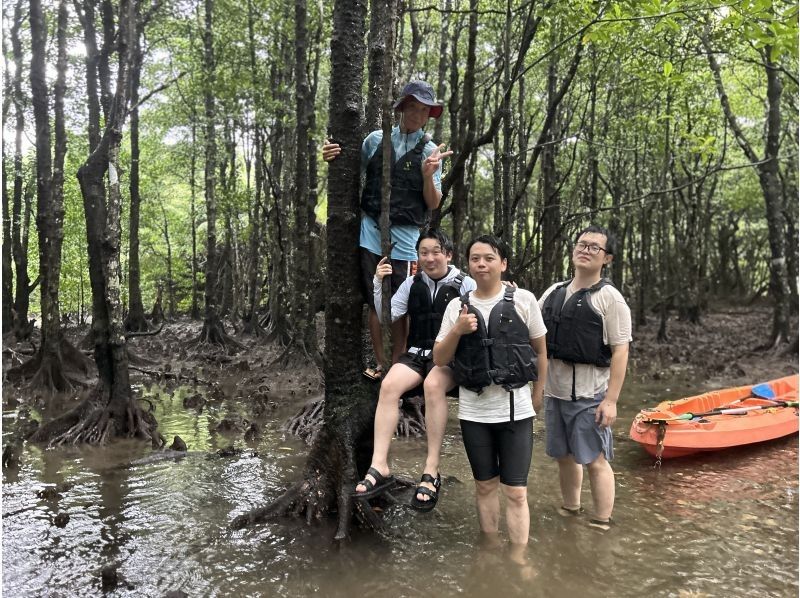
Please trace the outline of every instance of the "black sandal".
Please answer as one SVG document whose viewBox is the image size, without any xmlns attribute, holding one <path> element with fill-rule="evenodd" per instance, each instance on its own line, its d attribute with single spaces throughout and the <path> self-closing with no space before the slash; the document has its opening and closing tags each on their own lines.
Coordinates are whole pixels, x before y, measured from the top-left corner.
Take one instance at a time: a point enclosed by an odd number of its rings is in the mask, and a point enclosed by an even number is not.
<svg viewBox="0 0 800 598">
<path fill-rule="evenodd" d="M 393 475 L 383 476 L 376 468 L 369 467 L 366 474 L 371 476 L 375 479 L 374 483 L 365 476 L 357 485 L 363 485 L 368 489 L 362 492 L 354 491 L 352 495 L 355 498 L 368 498 L 388 490 L 396 484 L 396 480 Z"/>
<path fill-rule="evenodd" d="M 588 526 L 599 531 L 604 532 L 608 532 L 615 525 L 613 520 L 610 516 L 608 520 L 590 519 L 588 523 Z"/>
<path fill-rule="evenodd" d="M 431 511 L 436 505 L 439 497 L 441 486 L 441 475 L 438 473 L 435 479 L 428 473 L 424 473 L 421 477 L 421 482 L 429 483 L 434 486 L 434 490 L 422 485 L 418 485 L 411 500 L 411 506 L 416 509 L 425 512 Z M 428 497 L 428 500 L 419 500 L 416 494 L 421 494 Z"/>
<path fill-rule="evenodd" d="M 383 374 L 383 367 L 379 365 L 374 368 L 369 367 L 361 373 L 363 376 L 370 380 L 378 382 L 382 380 Z"/>
<path fill-rule="evenodd" d="M 557 508 L 557 512 L 563 517 L 575 517 L 580 515 L 584 513 L 583 507 L 571 508 L 562 505 Z"/>
</svg>

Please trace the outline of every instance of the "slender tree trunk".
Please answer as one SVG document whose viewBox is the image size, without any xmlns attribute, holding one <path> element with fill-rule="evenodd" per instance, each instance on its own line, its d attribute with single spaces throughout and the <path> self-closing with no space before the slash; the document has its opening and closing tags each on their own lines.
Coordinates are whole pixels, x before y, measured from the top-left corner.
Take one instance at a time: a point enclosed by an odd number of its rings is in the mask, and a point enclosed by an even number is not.
<svg viewBox="0 0 800 598">
<path fill-rule="evenodd" d="M 190 317 L 194 320 L 200 319 L 199 300 L 198 265 L 197 238 L 197 229 L 198 223 L 197 219 L 196 178 L 197 166 L 196 149 L 196 123 L 193 119 L 192 126 L 191 159 L 190 174 L 190 207 L 192 258 L 191 259 L 191 304 Z"/>
<path fill-rule="evenodd" d="M 129 187 L 130 195 L 129 218 L 128 282 L 128 295 L 129 299 L 128 314 L 125 320 L 125 329 L 129 331 L 146 331 L 148 327 L 145 315 L 141 292 L 139 250 L 140 207 L 141 203 L 140 186 L 139 111 L 138 107 L 140 78 L 142 60 L 141 39 L 137 32 L 131 51 L 131 71 L 130 78 L 131 82 L 130 101 L 132 105 L 130 117 L 130 176 Z"/>
<path fill-rule="evenodd" d="M 556 275 L 556 264 L 561 258 L 561 201 L 559 184 L 559 175 L 557 170 L 558 142 L 554 140 L 559 137 L 561 133 L 557 125 L 550 128 L 541 152 L 542 202 L 542 280 L 546 285 L 556 281 Z M 552 104 L 556 100 L 557 88 L 557 58 L 554 54 L 549 63 L 547 84 L 548 96 L 548 104 Z"/>
<path fill-rule="evenodd" d="M 5 334 L 11 331 L 13 327 L 13 280 L 11 238 L 11 219 L 9 211 L 9 195 L 8 188 L 9 170 L 5 152 L 3 152 L 2 210 L 3 226 L 2 257 L 2 333 Z"/>
<path fill-rule="evenodd" d="M 294 52 L 295 112 L 295 157 L 294 212 L 294 246 L 295 258 L 293 272 L 294 285 L 293 312 L 294 337 L 293 343 L 306 357 L 316 352 L 316 337 L 310 291 L 310 267 L 311 251 L 309 217 L 308 213 L 309 191 L 308 146 L 310 113 L 314 109 L 309 100 L 310 90 L 308 75 L 308 40 L 307 9 L 305 0 L 295 0 L 294 6 L 295 36 Z"/>
<path fill-rule="evenodd" d="M 200 343 L 209 343 L 231 348 L 239 345 L 226 334 L 219 313 L 217 298 L 218 263 L 216 245 L 216 232 L 217 204 L 215 192 L 216 176 L 216 117 L 214 92 L 216 67 L 213 42 L 213 22 L 214 0 L 204 0 L 204 85 L 205 147 L 205 169 L 206 237 L 205 298 L 205 308 L 203 328 L 199 339 Z"/>
<path fill-rule="evenodd" d="M 252 128 L 252 158 L 254 162 L 255 174 L 254 187 L 255 195 L 250 213 L 250 232 L 248 249 L 247 290 L 246 306 L 244 316 L 244 333 L 260 336 L 263 332 L 258 317 L 258 307 L 260 300 L 260 287 L 258 280 L 260 261 L 260 252 L 262 240 L 262 204 L 264 200 L 263 141 L 263 133 L 260 121 L 260 105 L 256 105 L 256 114 Z M 255 30 L 255 12 L 252 0 L 248 0 L 248 34 L 251 81 L 254 89 L 258 89 L 259 76 L 256 55 Z"/>
<path fill-rule="evenodd" d="M 163 232 L 167 255 L 166 265 L 167 269 L 167 278 L 166 282 L 168 302 L 168 315 L 170 319 L 174 319 L 176 312 L 176 308 L 175 285 L 173 271 L 173 260 L 171 243 L 171 239 L 169 231 L 169 221 L 163 204 L 161 205 L 162 210 Z"/>
<path fill-rule="evenodd" d="M 292 331 L 288 316 L 288 272 L 289 232 L 286 201 L 281 182 L 283 176 L 284 154 L 283 140 L 287 135 L 284 123 L 286 116 L 284 106 L 290 101 L 282 90 L 286 88 L 285 81 L 291 77 L 291 72 L 287 70 L 291 62 L 284 45 L 282 60 L 272 65 L 269 79 L 275 82 L 279 91 L 276 99 L 278 106 L 266 145 L 270 148 L 269 164 L 262 163 L 273 204 L 272 210 L 265 210 L 266 220 L 272 219 L 272 226 L 267 223 L 265 229 L 270 230 L 270 254 L 273 258 L 270 264 L 268 276 L 268 312 L 265 323 L 269 338 L 283 345 L 287 345 L 291 339 Z M 264 196 L 268 195 L 265 189 Z"/>
<path fill-rule="evenodd" d="M 769 270 L 770 274 L 769 291 L 773 301 L 773 318 L 770 344 L 774 346 L 789 340 L 790 332 L 789 303 L 790 297 L 784 248 L 786 230 L 783 221 L 781 187 L 778 174 L 779 164 L 781 117 L 781 97 L 783 89 L 779 67 L 770 58 L 772 47 L 768 45 L 760 50 L 767 83 L 766 96 L 767 100 L 764 161 L 760 160 L 741 129 L 729 101 L 724 85 L 720 68 L 705 32 L 701 37 L 723 111 L 730 127 L 741 149 L 752 163 L 759 163 L 756 167 L 764 199 L 770 251 Z"/>
<path fill-rule="evenodd" d="M 100 106 L 98 86 L 98 75 L 99 63 L 107 61 L 101 61 L 100 52 L 97 47 L 94 4 L 95 0 L 84 0 L 82 5 L 83 11 L 79 15 L 83 28 L 86 51 L 85 65 L 87 88 L 86 86 L 88 117 L 87 126 L 89 142 L 89 152 L 93 151 L 99 143 L 101 134 L 100 129 Z"/>
<path fill-rule="evenodd" d="M 22 145 L 25 128 L 24 100 L 22 85 L 24 68 L 23 61 L 23 51 L 19 33 L 24 17 L 24 0 L 18 0 L 15 9 L 13 22 L 10 33 L 15 69 L 13 85 L 13 101 L 15 109 L 15 141 L 11 237 L 12 253 L 16 277 L 16 284 L 14 292 L 13 321 L 13 326 L 16 338 L 21 339 L 29 336 L 28 313 L 31 289 L 28 271 L 28 245 L 27 241 L 28 229 L 25 222 L 29 220 L 31 203 L 30 190 L 27 195 L 24 190 L 23 153 Z"/>
</svg>

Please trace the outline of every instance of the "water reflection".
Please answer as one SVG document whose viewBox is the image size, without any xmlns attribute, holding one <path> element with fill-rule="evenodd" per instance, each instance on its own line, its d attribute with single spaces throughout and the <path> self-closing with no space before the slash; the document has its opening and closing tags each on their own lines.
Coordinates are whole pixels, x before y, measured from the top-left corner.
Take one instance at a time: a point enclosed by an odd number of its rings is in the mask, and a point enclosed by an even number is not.
<svg viewBox="0 0 800 598">
<path fill-rule="evenodd" d="M 794 596 L 798 594 L 798 441 L 794 437 L 751 448 L 665 462 L 661 469 L 623 434 L 642 401 L 652 402 L 652 389 L 630 387 L 634 399 L 621 411 L 616 438 L 617 527 L 605 535 L 587 527 L 585 518 L 562 518 L 555 510 L 559 503 L 557 465 L 545 456 L 542 423 L 536 422 L 533 466 L 530 478 L 531 542 L 524 554 L 510 554 L 504 537 L 488 538 L 479 535 L 470 470 L 463 452 L 453 404 L 443 451 L 444 483 L 440 503 L 430 515 L 397 505 L 383 513 L 389 529 L 385 536 L 354 530 L 352 541 L 342 546 L 333 545 L 334 521 L 324 521 L 310 528 L 300 521 L 282 519 L 237 532 L 227 528 L 233 517 L 278 495 L 301 472 L 306 448 L 297 439 L 284 437 L 279 425 L 298 405 L 282 400 L 276 413 L 261 422 L 264 435 L 258 443 L 244 444 L 240 434 L 227 436 L 209 432 L 217 420 L 243 406 L 233 403 L 209 404 L 200 412 L 182 407 L 187 390 L 159 394 L 154 400 L 162 433 L 170 440 L 177 433 L 189 444 L 190 454 L 181 460 L 126 466 L 151 451 L 143 443 L 121 442 L 106 448 L 44 450 L 27 446 L 19 470 L 3 471 L 3 592 L 8 596 L 93 595 L 100 593 L 100 568 L 114 562 L 125 581 L 113 596 L 160 596 L 177 589 L 191 596 L 455 596 L 639 596 L 643 595 Z M 416 478 L 424 462 L 424 442 L 396 440 L 393 446 L 394 472 Z M 234 442 L 244 451 L 229 459 L 207 454 Z M 71 517 L 63 529 L 52 524 L 59 512 Z M 47 488 L 61 489 L 57 496 L 37 495 Z M 585 487 L 582 501 L 589 511 L 591 496 Z"/>
</svg>

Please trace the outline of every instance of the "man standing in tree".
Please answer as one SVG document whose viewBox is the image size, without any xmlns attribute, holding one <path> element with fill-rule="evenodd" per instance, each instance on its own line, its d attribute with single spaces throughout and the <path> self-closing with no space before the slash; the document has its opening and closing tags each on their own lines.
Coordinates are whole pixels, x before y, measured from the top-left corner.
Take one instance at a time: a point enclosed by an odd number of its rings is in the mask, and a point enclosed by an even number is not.
<svg viewBox="0 0 800 598">
<path fill-rule="evenodd" d="M 617 415 L 617 403 L 625 377 L 631 336 L 631 315 L 624 298 L 608 280 L 601 278 L 602 268 L 614 259 L 615 240 L 607 229 L 592 225 L 579 232 L 573 249 L 572 258 L 575 273 L 573 279 L 553 285 L 543 294 L 540 303 L 547 330 L 547 347 L 550 366 L 545 390 L 546 404 L 547 454 L 557 460 L 563 504 L 557 511 L 564 517 L 579 515 L 582 511 L 580 500 L 583 466 L 587 466 L 595 512 L 588 525 L 602 531 L 610 530 L 615 493 L 614 474 L 609 463 L 613 456 L 613 441 L 611 429 Z"/>
<path fill-rule="evenodd" d="M 391 299 L 391 314 L 393 322 L 408 315 L 410 322 L 407 350 L 390 369 L 381 385 L 374 427 L 374 446 L 371 464 L 364 479 L 356 486 L 354 495 L 361 498 L 372 496 L 386 489 L 394 480 L 389 474 L 388 456 L 391 440 L 397 427 L 399 415 L 398 403 L 403 394 L 424 383 L 425 411 L 428 451 L 423 475 L 411 503 L 414 508 L 425 512 L 433 509 L 438 500 L 441 483 L 439 471 L 439 459 L 448 413 L 446 395 L 455 385 L 451 368 L 434 366 L 431 353 L 434 341 L 440 327 L 444 311 L 450 301 L 475 288 L 476 282 L 449 264 L 454 248 L 448 236 L 436 228 L 421 232 L 417 245 L 420 271 L 406 279 Z M 374 281 L 374 301 L 376 310 L 382 303 L 382 278 L 393 273 L 393 268 L 384 257 L 377 266 Z"/>
<path fill-rule="evenodd" d="M 420 227 L 424 224 L 426 211 L 438 208 L 441 200 L 441 160 L 453 153 L 433 143 L 423 129 L 429 118 L 439 118 L 443 111 L 442 104 L 434 99 L 433 87 L 422 81 L 411 81 L 403 89 L 393 108 L 400 113 L 399 125 L 393 128 L 391 135 L 393 158 L 391 188 L 390 234 L 393 247 L 391 255 L 392 274 L 391 289 L 393 295 L 411 273 L 411 265 L 416 259 L 416 248 Z M 361 168 L 364 181 L 361 198 L 362 213 L 360 239 L 363 298 L 369 307 L 369 329 L 377 364 L 375 369 L 369 368 L 364 372 L 367 377 L 377 380 L 382 376 L 382 364 L 385 360 L 381 338 L 380 320 L 373 304 L 372 277 L 381 258 L 381 236 L 378 220 L 380 216 L 383 154 L 382 147 L 382 129 L 370 132 L 361 145 Z M 406 326 L 404 319 L 392 324 L 393 340 L 392 362 L 397 360 L 405 348 Z M 334 140 L 327 140 L 322 149 L 322 157 L 327 163 L 336 158 L 343 150 Z"/>
</svg>

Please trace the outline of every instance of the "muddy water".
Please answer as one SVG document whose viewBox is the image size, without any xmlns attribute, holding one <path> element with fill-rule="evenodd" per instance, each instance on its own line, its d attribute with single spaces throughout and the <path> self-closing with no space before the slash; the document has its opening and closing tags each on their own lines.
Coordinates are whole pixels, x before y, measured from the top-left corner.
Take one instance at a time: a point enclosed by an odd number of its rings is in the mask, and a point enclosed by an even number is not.
<svg viewBox="0 0 800 598">
<path fill-rule="evenodd" d="M 235 441 L 245 452 L 234 458 L 209 458 L 199 452 L 181 459 L 125 468 L 121 466 L 150 452 L 140 443 L 118 443 L 104 449 L 25 449 L 20 469 L 3 473 L 3 596 L 89 596 L 101 593 L 100 569 L 115 562 L 124 581 L 109 596 L 162 596 L 174 589 L 192 596 L 548 596 L 798 596 L 798 443 L 794 437 L 755 447 L 665 463 L 661 469 L 626 436 L 632 417 L 639 407 L 694 390 L 653 388 L 630 385 L 615 433 L 617 486 L 616 527 L 606 535 L 586 527 L 584 518 L 563 519 L 554 511 L 559 502 L 556 465 L 545 457 L 543 422 L 537 422 L 529 501 L 532 511 L 530 557 L 536 576 L 511 562 L 504 548 L 481 545 L 473 505 L 473 489 L 453 405 L 443 455 L 444 488 L 440 505 L 429 515 L 398 506 L 384 512 L 389 532 L 384 536 L 356 531 L 351 542 L 339 549 L 329 541 L 334 531 L 330 521 L 308 526 L 299 521 L 282 520 L 235 532 L 226 527 L 235 516 L 274 497 L 298 476 L 304 462 L 305 445 L 280 433 L 279 423 L 297 407 L 288 399 L 265 424 L 264 437 L 255 444 L 209 432 L 209 424 L 234 406 L 211 408 L 200 416 L 182 407 L 182 391 L 156 397 L 160 428 L 166 437 L 178 433 L 193 451 L 214 451 Z M 423 461 L 424 441 L 395 440 L 393 447 L 395 472 L 417 477 Z M 69 483 L 58 498 L 39 498 L 40 490 Z M 63 528 L 52 523 L 60 512 L 71 517 Z M 5 430 L 13 427 L 14 412 L 4 413 Z M 592 504 L 587 489 L 583 504 Z"/>
</svg>

